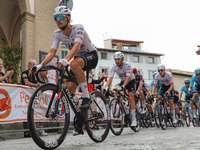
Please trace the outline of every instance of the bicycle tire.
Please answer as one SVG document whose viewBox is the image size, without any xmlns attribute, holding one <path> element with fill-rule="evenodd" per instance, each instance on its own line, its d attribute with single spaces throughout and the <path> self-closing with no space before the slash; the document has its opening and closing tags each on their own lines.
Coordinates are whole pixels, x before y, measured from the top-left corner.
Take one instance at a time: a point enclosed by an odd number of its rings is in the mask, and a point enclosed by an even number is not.
<svg viewBox="0 0 200 150">
<path fill-rule="evenodd" d="M 54 149 L 58 147 L 64 140 L 66 136 L 69 125 L 70 120 L 69 107 L 66 101 L 65 103 L 60 99 L 59 98 L 59 103 L 62 107 L 61 106 L 59 112 L 53 119 L 53 109 L 56 109 L 52 107 L 50 113 L 49 111 L 50 117 L 46 119 L 45 114 L 47 109 L 50 101 L 54 101 L 58 102 L 58 100 L 56 100 L 57 95 L 57 86 L 54 84 L 48 83 L 43 85 L 42 85 L 34 91 L 33 95 L 31 97 L 28 108 L 28 112 L 27 116 L 29 128 L 32 138 L 34 141 L 40 148 L 45 149 Z M 45 131 L 49 134 L 46 136 L 39 136 L 39 134 L 37 126 L 37 122 L 43 122 L 44 120 L 44 126 L 46 123 Z M 58 134 L 58 128 L 62 129 L 60 134 Z M 46 100 L 46 96 L 48 96 L 51 98 L 49 101 L 48 97 Z M 42 99 L 44 103 L 45 102 L 47 103 L 45 104 L 41 105 L 42 103 Z M 44 100 L 43 95 L 45 95 L 45 99 Z M 60 125 L 65 124 L 62 126 Z M 54 106 L 56 105 L 51 105 Z M 60 122 L 63 121 L 65 122 Z"/>
<path fill-rule="evenodd" d="M 184 109 L 185 118 L 187 127 L 191 126 L 190 125 L 190 117 L 188 112 L 188 108 L 187 105 Z"/>
<path fill-rule="evenodd" d="M 131 129 L 136 132 L 139 132 L 141 127 L 141 118 L 140 109 L 137 107 L 136 106 L 135 112 L 136 116 L 137 126 L 135 127 L 130 126 Z"/>
<path fill-rule="evenodd" d="M 144 127 L 148 128 L 150 125 L 150 112 L 148 107 L 146 107 L 146 113 L 142 115 L 142 117 L 143 115 L 142 120 Z"/>
<path fill-rule="evenodd" d="M 90 138 L 95 142 L 101 142 L 105 140 L 109 132 L 110 126 L 110 115 L 109 104 L 107 100 L 103 94 L 101 92 L 97 91 L 93 91 L 91 94 L 92 103 L 90 104 L 90 108 L 86 111 L 85 116 L 85 124 L 86 130 Z M 92 124 L 93 126 L 90 125 Z M 93 113 L 94 112 L 96 113 Z M 93 128 L 94 127 L 96 128 Z"/>
<path fill-rule="evenodd" d="M 158 128 L 160 128 L 159 115 L 158 117 L 159 112 L 159 108 L 158 103 L 155 107 L 155 112 L 154 113 L 155 119 L 155 123 Z"/>
<path fill-rule="evenodd" d="M 162 105 L 160 105 L 159 114 L 159 119 L 160 125 L 163 130 L 166 130 L 167 126 L 167 112 L 165 111 L 167 111 L 165 107 Z"/>
<path fill-rule="evenodd" d="M 110 107 L 111 123 L 111 127 L 110 125 L 112 133 L 117 136 L 121 134 L 124 128 L 124 124 L 125 118 L 122 112 L 122 108 L 120 107 L 121 103 L 119 103 L 119 101 L 115 98 L 110 101 L 109 109 Z"/>
</svg>

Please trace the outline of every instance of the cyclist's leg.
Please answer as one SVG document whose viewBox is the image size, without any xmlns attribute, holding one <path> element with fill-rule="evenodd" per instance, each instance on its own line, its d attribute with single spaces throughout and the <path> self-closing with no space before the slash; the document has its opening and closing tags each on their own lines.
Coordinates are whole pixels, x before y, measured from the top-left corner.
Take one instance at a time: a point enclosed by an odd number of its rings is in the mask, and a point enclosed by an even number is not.
<svg viewBox="0 0 200 150">
<path fill-rule="evenodd" d="M 70 66 L 75 75 L 83 93 L 83 99 L 82 106 L 79 108 L 84 110 L 89 108 L 91 102 L 87 86 L 88 86 L 86 81 L 86 77 L 84 71 L 88 70 L 88 71 L 95 68 L 97 64 L 98 60 L 98 55 L 96 51 L 93 51 L 93 52 L 85 54 L 81 56 L 76 57 L 70 64 Z"/>
<path fill-rule="evenodd" d="M 190 103 L 192 110 L 192 115 L 195 119 L 196 118 L 195 109 L 195 107 L 193 99 L 190 101 Z"/>
<path fill-rule="evenodd" d="M 130 104 L 132 117 L 132 121 L 131 126 L 136 126 L 137 125 L 135 111 L 136 111 L 135 108 L 135 104 L 134 100 L 135 94 L 134 94 L 136 91 L 136 85 L 135 80 L 130 81 L 126 86 L 126 90 L 127 88 L 129 93 L 129 98 L 128 99 Z"/>
</svg>

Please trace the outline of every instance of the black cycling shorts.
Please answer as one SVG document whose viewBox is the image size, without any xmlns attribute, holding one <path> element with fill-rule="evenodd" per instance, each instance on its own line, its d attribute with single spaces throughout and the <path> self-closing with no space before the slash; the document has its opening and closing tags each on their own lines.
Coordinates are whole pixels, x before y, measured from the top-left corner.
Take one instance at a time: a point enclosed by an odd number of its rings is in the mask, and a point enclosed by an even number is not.
<svg viewBox="0 0 200 150">
<path fill-rule="evenodd" d="M 98 55 L 96 50 L 89 53 L 87 53 L 81 56 L 77 56 L 73 58 L 75 59 L 79 57 L 83 59 L 85 63 L 84 68 L 81 69 L 84 71 L 88 71 L 95 68 L 97 66 L 98 60 Z M 65 82 L 73 82 L 77 84 L 78 86 L 78 83 L 76 79 L 76 78 L 71 77 Z M 71 69 L 70 68 L 70 73 L 74 76 L 75 76 Z"/>
<path fill-rule="evenodd" d="M 170 88 L 170 84 L 169 86 L 162 85 L 160 89 L 158 91 L 156 95 L 162 95 L 163 92 L 165 95 L 166 91 Z M 174 89 L 172 89 L 170 93 L 171 93 L 171 95 L 167 97 L 170 99 L 174 99 Z"/>
<path fill-rule="evenodd" d="M 127 91 L 130 92 L 135 93 L 136 91 L 136 83 L 134 78 L 133 80 L 132 80 L 127 84 L 125 88 L 129 90 Z M 119 86 L 123 85 L 124 82 L 121 81 L 118 85 L 121 85 Z"/>
</svg>

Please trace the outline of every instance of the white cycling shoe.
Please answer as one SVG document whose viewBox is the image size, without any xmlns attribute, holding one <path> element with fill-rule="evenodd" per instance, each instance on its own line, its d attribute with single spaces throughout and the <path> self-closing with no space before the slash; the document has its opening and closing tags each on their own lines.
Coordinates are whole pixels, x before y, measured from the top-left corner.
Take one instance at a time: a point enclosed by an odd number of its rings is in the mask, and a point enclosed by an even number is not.
<svg viewBox="0 0 200 150">
<path fill-rule="evenodd" d="M 137 125 L 137 121 L 132 121 L 131 125 L 129 126 L 133 127 L 136 127 Z"/>
<path fill-rule="evenodd" d="M 178 122 L 176 118 L 173 119 L 173 124 L 176 124 Z"/>
</svg>

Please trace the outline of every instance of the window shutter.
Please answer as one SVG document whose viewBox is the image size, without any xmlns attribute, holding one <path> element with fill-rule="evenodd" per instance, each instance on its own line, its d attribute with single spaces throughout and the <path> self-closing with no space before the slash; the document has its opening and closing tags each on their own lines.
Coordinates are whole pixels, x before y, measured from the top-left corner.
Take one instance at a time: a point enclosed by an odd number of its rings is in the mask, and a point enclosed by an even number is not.
<svg viewBox="0 0 200 150">
<path fill-rule="evenodd" d="M 146 59 L 146 63 L 149 63 L 149 57 L 147 56 L 144 58 Z"/>
<path fill-rule="evenodd" d="M 133 54 L 130 58 L 131 60 L 129 61 L 134 62 L 134 57 Z"/>
<path fill-rule="evenodd" d="M 154 57 L 154 63 L 157 64 L 158 64 L 158 60 L 157 62 L 158 58 L 159 57 Z"/>
<path fill-rule="evenodd" d="M 107 59 L 110 60 L 111 60 L 111 53 L 108 52 L 107 55 Z"/>
<path fill-rule="evenodd" d="M 98 56 L 100 60 L 101 58 L 101 54 L 98 50 L 97 54 L 98 52 Z"/>
<path fill-rule="evenodd" d="M 128 61 L 127 56 L 127 54 L 125 54 L 124 57 L 124 61 Z"/>
<path fill-rule="evenodd" d="M 143 63 L 143 56 L 139 56 L 139 59 L 140 63 Z"/>
</svg>

